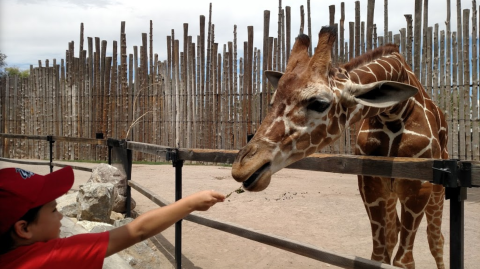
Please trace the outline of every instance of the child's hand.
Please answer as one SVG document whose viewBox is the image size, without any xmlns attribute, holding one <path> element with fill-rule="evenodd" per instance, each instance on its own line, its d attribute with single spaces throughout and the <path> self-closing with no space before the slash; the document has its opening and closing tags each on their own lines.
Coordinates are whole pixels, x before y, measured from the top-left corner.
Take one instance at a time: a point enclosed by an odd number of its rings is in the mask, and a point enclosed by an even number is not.
<svg viewBox="0 0 480 269">
<path fill-rule="evenodd" d="M 225 196 L 224 195 L 219 193 L 212 190 L 209 190 L 205 191 L 201 191 L 186 197 L 185 199 L 188 199 L 193 210 L 200 211 L 205 211 L 207 210 L 218 202 L 223 202 L 225 198 Z"/>
</svg>

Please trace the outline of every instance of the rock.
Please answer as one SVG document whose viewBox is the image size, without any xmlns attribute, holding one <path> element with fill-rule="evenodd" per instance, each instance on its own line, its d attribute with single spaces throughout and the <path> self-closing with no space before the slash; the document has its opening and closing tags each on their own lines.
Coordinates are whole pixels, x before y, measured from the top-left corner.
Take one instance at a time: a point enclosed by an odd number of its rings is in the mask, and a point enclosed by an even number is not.
<svg viewBox="0 0 480 269">
<path fill-rule="evenodd" d="M 77 222 L 76 225 L 78 225 L 85 229 L 85 230 L 89 232 L 94 233 L 102 232 L 110 230 L 113 228 L 113 225 L 106 223 L 101 222 L 89 221 L 82 220 Z"/>
<path fill-rule="evenodd" d="M 87 183 L 89 184 L 82 185 L 77 196 L 77 218 L 80 220 L 85 220 L 109 223 L 110 219 L 111 212 L 113 207 L 115 191 L 113 184 L 109 183 Z"/>
<path fill-rule="evenodd" d="M 113 207 L 113 211 L 117 212 L 124 213 L 127 211 L 126 208 L 126 196 L 118 195 L 116 199 Z M 136 207 L 136 203 L 134 199 L 132 197 L 131 202 L 131 210 L 132 210 Z"/>
<path fill-rule="evenodd" d="M 102 183 L 112 183 L 116 190 L 118 195 L 116 195 L 113 207 L 113 211 L 117 212 L 122 213 L 126 212 L 126 199 L 127 177 L 122 171 L 115 167 L 107 164 L 102 163 L 93 169 L 91 176 L 87 183 L 91 182 Z M 136 203 L 132 198 L 131 206 L 131 210 L 135 209 Z"/>
<path fill-rule="evenodd" d="M 78 192 L 72 192 L 74 193 L 67 194 L 60 197 L 56 199 L 57 205 L 57 210 L 67 217 L 71 217 L 76 218 L 77 214 L 77 203 L 76 199 Z"/>
<path fill-rule="evenodd" d="M 110 217 L 110 218 L 112 222 L 112 223 L 117 220 L 120 220 L 125 218 L 123 214 L 113 211 L 112 210 Z"/>
<path fill-rule="evenodd" d="M 133 218 L 124 218 L 126 219 L 116 220 L 115 221 L 113 225 L 115 227 L 119 227 L 127 224 L 134 220 Z"/>
</svg>

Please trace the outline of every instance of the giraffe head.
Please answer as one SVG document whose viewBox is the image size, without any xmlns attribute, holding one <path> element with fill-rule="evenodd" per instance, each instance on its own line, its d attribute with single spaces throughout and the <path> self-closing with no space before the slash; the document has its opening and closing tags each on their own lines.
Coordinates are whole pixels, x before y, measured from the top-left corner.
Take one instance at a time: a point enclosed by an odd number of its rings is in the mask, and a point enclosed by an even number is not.
<svg viewBox="0 0 480 269">
<path fill-rule="evenodd" d="M 385 108 L 390 107 L 406 100 L 418 92 L 416 88 L 406 84 L 389 81 L 383 81 L 362 85 L 351 82 L 348 78 L 348 74 L 334 74 L 334 69 L 331 65 L 331 52 L 336 36 L 336 28 L 328 27 L 323 27 L 319 34 L 319 40 L 314 55 L 310 58 L 308 54 L 310 39 L 304 35 L 297 37 L 286 68 L 285 73 L 266 71 L 266 76 L 276 89 L 271 102 L 269 112 L 252 139 L 237 155 L 232 167 L 232 175 L 236 181 L 242 182 L 245 189 L 251 191 L 261 191 L 269 185 L 272 175 L 281 169 L 297 161 L 310 155 L 339 138 L 346 126 L 353 123 L 350 117 L 353 112 L 357 114 L 367 108 Z"/>
</svg>

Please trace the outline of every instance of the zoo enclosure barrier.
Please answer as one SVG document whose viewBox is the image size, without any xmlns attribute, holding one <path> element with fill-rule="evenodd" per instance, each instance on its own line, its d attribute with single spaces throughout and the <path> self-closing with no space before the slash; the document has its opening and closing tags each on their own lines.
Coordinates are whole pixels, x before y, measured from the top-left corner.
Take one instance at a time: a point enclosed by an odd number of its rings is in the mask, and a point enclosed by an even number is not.
<svg viewBox="0 0 480 269">
<path fill-rule="evenodd" d="M 444 160 L 409 158 L 398 158 L 319 154 L 315 154 L 289 166 L 288 168 L 317 171 L 375 176 L 424 180 L 445 186 L 446 190 L 446 199 L 450 199 L 450 268 L 464 268 L 464 202 L 466 198 L 466 187 L 480 187 L 480 162 L 472 161 Z M 82 143 L 99 144 L 108 146 L 108 164 L 116 164 L 127 176 L 128 183 L 127 192 L 127 212 L 130 213 L 130 192 L 132 187 L 160 206 L 168 205 L 168 202 L 152 193 L 131 179 L 132 167 L 132 155 L 133 151 L 159 156 L 172 163 L 175 169 L 175 200 L 181 199 L 182 187 L 182 168 L 185 161 L 197 161 L 217 163 L 232 163 L 238 151 L 234 150 L 214 150 L 174 148 L 130 141 L 110 139 L 84 139 L 50 136 L 45 137 L 4 134 L 0 134 L 0 138 L 16 138 L 45 140 L 49 142 L 51 153 L 55 141 L 66 141 Z M 239 226 L 200 216 L 191 214 L 183 219 L 202 225 L 229 233 L 317 260 L 344 268 L 396 268 L 391 266 L 351 255 L 341 255 L 288 239 L 262 233 Z M 177 268 L 181 268 L 181 243 L 182 221 L 175 223 L 175 256 Z M 37 162 L 37 164 L 49 165 L 52 172 L 54 166 L 66 166 L 54 162 L 51 156 L 49 162 Z M 71 166 L 75 169 L 90 171 L 92 169 Z M 11 161 L 10 159 L 0 158 L 0 160 Z M 13 161 L 23 163 L 27 161 Z M 36 164 L 31 161 L 27 164 Z"/>
<path fill-rule="evenodd" d="M 447 19 L 436 22 L 428 19 L 428 1 L 415 1 L 415 5 L 405 5 L 409 12 L 404 15 L 394 10 L 389 12 L 387 0 L 383 10 L 375 10 L 374 0 L 345 3 L 340 1 L 329 7 L 328 18 L 319 12 L 328 8 L 320 1 L 301 1 L 292 6 L 283 6 L 281 1 L 271 10 L 258 11 L 257 16 L 263 16 L 263 31 L 257 26 L 239 27 L 232 25 L 233 34 L 228 42 L 220 45 L 215 37 L 222 33 L 213 26 L 218 22 L 212 14 L 215 6 L 210 5 L 209 16 L 200 15 L 196 24 L 184 24 L 181 30 L 173 29 L 168 37 L 155 37 L 152 20 L 143 33 L 126 33 L 126 21 L 120 22 L 118 39 L 107 44 L 107 40 L 100 37 L 87 37 L 88 25 L 80 24 L 79 40 L 69 42 L 63 59 L 39 60 L 37 66 L 31 65 L 29 77 L 7 76 L 0 80 L 0 132 L 31 135 L 57 135 L 69 137 L 95 137 L 99 135 L 173 147 L 217 149 L 239 149 L 245 145 L 245 136 L 254 133 L 268 112 L 273 91 L 264 74 L 265 70 L 285 71 L 294 40 L 299 30 L 311 37 L 310 56 L 320 26 L 327 24 L 338 28 L 338 37 L 333 50 L 332 64 L 345 63 L 357 56 L 386 43 L 395 43 L 432 99 L 445 114 L 448 122 L 448 148 L 451 158 L 465 160 L 480 160 L 479 43 L 480 29 L 477 18 L 477 0 L 462 8 L 461 1 L 446 1 Z M 0 145 L 0 156 L 11 158 L 48 158 L 48 152 L 41 145 L 32 143 L 18 144 L 13 140 Z M 93 160 L 105 160 L 105 149 L 81 148 L 75 145 L 65 145 L 61 155 L 57 144 L 56 160 L 88 159 Z M 336 142 L 322 149 L 322 153 L 354 154 L 357 127 L 351 126 Z M 377 29 L 377 20 L 403 22 L 403 27 Z M 134 154 L 134 160 L 156 161 L 153 155 Z M 141 44 L 133 44 L 131 37 L 137 35 L 142 38 Z M 311 18 L 325 18 L 321 25 L 311 23 Z M 253 40 L 264 40 L 258 49 Z M 300 30 L 292 24 L 300 21 L 302 25 Z M 248 40 L 239 38 L 248 31 Z M 129 128 L 133 122 L 139 123 L 135 128 Z M 350 16 L 348 11 L 354 11 L 356 16 Z"/>
</svg>

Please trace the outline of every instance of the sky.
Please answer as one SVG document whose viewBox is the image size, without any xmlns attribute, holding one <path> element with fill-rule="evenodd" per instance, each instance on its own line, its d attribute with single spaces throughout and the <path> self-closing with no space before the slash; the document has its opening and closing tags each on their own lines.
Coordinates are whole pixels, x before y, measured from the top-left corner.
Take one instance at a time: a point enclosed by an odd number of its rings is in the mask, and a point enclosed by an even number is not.
<svg viewBox="0 0 480 269">
<path fill-rule="evenodd" d="M 150 20 L 153 20 L 153 51 L 158 54 L 160 60 L 165 60 L 167 51 L 166 38 L 174 30 L 182 49 L 183 29 L 184 22 L 189 24 L 189 35 L 193 36 L 195 41 L 199 31 L 199 16 L 204 15 L 208 25 L 209 5 L 212 4 L 212 22 L 215 26 L 215 40 L 223 50 L 223 45 L 233 40 L 233 28 L 237 24 L 237 37 L 239 58 L 243 53 L 243 42 L 247 40 L 247 26 L 254 26 L 254 46 L 262 50 L 264 10 L 270 10 L 270 36 L 277 37 L 278 8 L 279 0 L 246 0 L 238 1 L 214 0 L 161 0 L 157 1 L 137 0 L 0 0 L 0 52 L 7 55 L 6 63 L 10 67 L 18 67 L 22 70 L 28 69 L 30 65 L 38 66 L 38 60 L 63 60 L 70 41 L 75 41 L 75 55 L 78 55 L 80 36 L 80 23 L 84 23 L 85 39 L 84 48 L 87 47 L 87 37 L 97 37 L 107 41 L 107 56 L 112 54 L 112 41 L 120 42 L 120 27 L 122 21 L 126 21 L 127 53 L 133 53 L 133 45 L 140 46 L 142 33 L 149 33 Z M 340 20 L 340 0 L 310 0 L 313 43 L 317 42 L 316 37 L 321 27 L 329 23 L 329 5 L 336 5 L 335 22 Z M 414 14 L 414 0 L 390 1 L 388 3 L 389 16 L 388 29 L 396 34 L 407 25 L 404 14 Z M 441 31 L 445 29 L 445 22 L 447 15 L 447 0 L 429 0 L 429 26 L 438 23 Z M 282 0 L 282 7 L 290 6 L 292 15 L 292 39 L 297 35 L 300 24 L 300 8 L 302 4 L 307 13 L 307 0 Z M 384 34 L 384 0 L 375 0 L 374 22 L 377 26 L 377 32 L 379 36 Z M 348 40 L 348 22 L 355 20 L 355 0 L 345 0 L 345 36 Z M 451 0 L 451 30 L 456 30 L 457 11 L 456 0 Z M 366 21 L 368 0 L 360 0 L 361 21 Z M 472 0 L 461 0 L 462 9 L 472 9 Z"/>
</svg>

